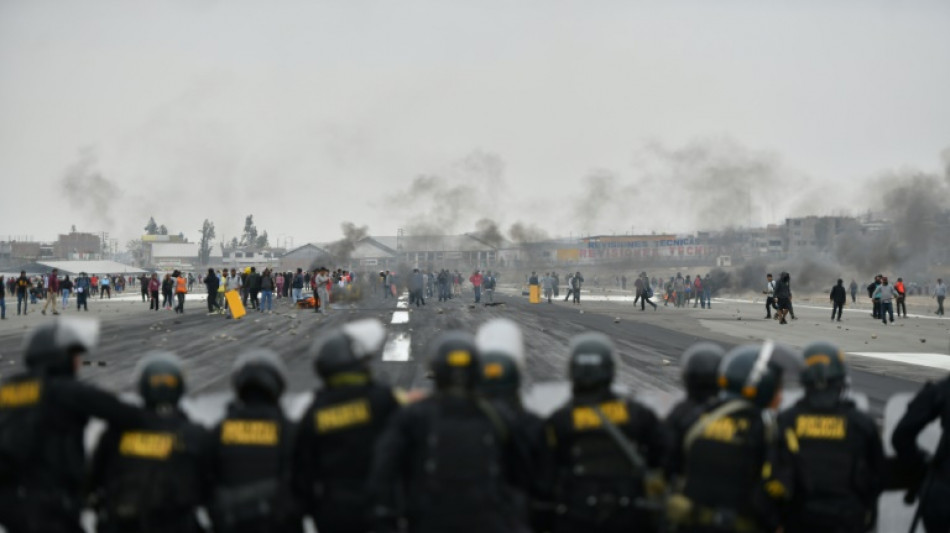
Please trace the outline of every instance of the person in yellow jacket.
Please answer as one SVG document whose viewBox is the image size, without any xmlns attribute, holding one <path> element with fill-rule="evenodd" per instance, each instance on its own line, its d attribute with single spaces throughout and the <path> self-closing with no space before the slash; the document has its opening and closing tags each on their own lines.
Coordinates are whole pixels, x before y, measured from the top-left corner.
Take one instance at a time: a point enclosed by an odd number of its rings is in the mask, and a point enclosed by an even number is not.
<svg viewBox="0 0 950 533">
<path fill-rule="evenodd" d="M 187 292 L 187 279 L 179 270 L 175 270 L 172 275 L 175 280 L 175 291 L 178 304 L 175 308 L 175 312 L 179 314 L 184 314 L 184 307 L 185 295 Z"/>
</svg>

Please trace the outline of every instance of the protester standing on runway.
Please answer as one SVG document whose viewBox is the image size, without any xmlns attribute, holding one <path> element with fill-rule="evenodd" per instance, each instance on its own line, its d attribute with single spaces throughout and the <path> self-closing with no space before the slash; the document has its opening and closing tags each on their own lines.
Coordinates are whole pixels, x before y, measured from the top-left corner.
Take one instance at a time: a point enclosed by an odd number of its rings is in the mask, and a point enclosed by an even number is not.
<svg viewBox="0 0 950 533">
<path fill-rule="evenodd" d="M 571 291 L 573 294 L 573 304 L 580 304 L 580 295 L 584 279 L 579 271 L 574 274 L 574 275 L 571 281 Z"/>
<path fill-rule="evenodd" d="M 302 272 L 302 268 L 298 268 L 296 274 L 293 278 L 292 285 L 292 293 L 293 303 L 295 306 L 297 302 L 302 299 L 302 293 L 304 285 L 304 277 Z"/>
<path fill-rule="evenodd" d="M 946 297 L 947 292 L 947 288 L 942 279 L 938 279 L 933 294 L 936 299 L 937 303 L 937 309 L 936 314 L 940 316 L 944 316 L 944 301 Z"/>
<path fill-rule="evenodd" d="M 47 286 L 48 293 L 47 296 L 46 301 L 41 311 L 41 314 L 45 315 L 47 306 L 52 306 L 52 315 L 57 315 L 59 314 L 56 309 L 56 301 L 59 294 L 60 286 L 60 282 L 58 278 L 58 269 L 54 268 L 49 277 L 49 282 Z"/>
<path fill-rule="evenodd" d="M 477 270 L 470 276 L 469 280 L 473 287 L 474 297 L 474 303 L 480 303 L 483 278 L 482 274 Z"/>
<path fill-rule="evenodd" d="M 888 315 L 892 324 L 894 321 L 893 306 L 892 302 L 897 293 L 889 283 L 887 277 L 881 277 L 881 283 L 874 294 L 874 298 L 879 301 L 879 312 L 882 323 L 887 324 Z"/>
<path fill-rule="evenodd" d="M 906 298 L 906 288 L 904 284 L 903 279 L 899 277 L 897 281 L 894 285 L 894 288 L 897 294 L 895 305 L 898 318 L 902 317 L 902 310 L 903 312 L 903 318 L 907 319 Z"/>
<path fill-rule="evenodd" d="M 658 306 L 651 300 L 654 294 L 653 288 L 651 287 L 650 280 L 646 273 L 642 273 L 640 278 L 637 280 L 641 283 L 640 287 L 640 299 L 641 311 L 645 311 L 645 305 L 648 304 L 652 306 L 655 312 Z"/>
<path fill-rule="evenodd" d="M 856 303 L 856 296 L 858 289 L 858 285 L 857 283 L 853 278 L 849 286 L 849 289 L 852 301 L 852 305 Z"/>
<path fill-rule="evenodd" d="M 19 278 L 17 278 L 15 288 L 16 286 L 17 306 L 17 315 L 21 315 L 21 303 L 22 305 L 22 314 L 27 315 L 28 296 L 32 283 L 26 275 L 25 271 L 21 271 Z"/>
<path fill-rule="evenodd" d="M 143 273 L 139 278 L 139 282 L 140 286 L 142 301 L 144 304 L 148 299 L 148 289 L 149 277 Z"/>
<path fill-rule="evenodd" d="M 153 272 L 148 282 L 148 289 L 150 296 L 150 310 L 159 311 L 159 292 L 162 288 L 162 283 L 159 281 L 157 273 Z"/>
<path fill-rule="evenodd" d="M 772 273 L 768 273 L 766 287 L 762 292 L 766 296 L 765 303 L 766 315 L 765 319 L 772 319 L 772 309 L 778 310 L 775 300 L 775 284 Z"/>
<path fill-rule="evenodd" d="M 0 276 L 0 320 L 5 320 L 5 304 L 6 284 L 4 276 Z"/>
<path fill-rule="evenodd" d="M 177 304 L 175 308 L 176 313 L 180 314 L 184 314 L 184 308 L 185 296 L 187 292 L 187 280 L 183 274 L 176 270 L 173 275 L 175 279 L 175 291 L 177 299 Z"/>
<path fill-rule="evenodd" d="M 830 293 L 830 299 L 833 304 L 833 307 L 831 319 L 840 322 L 843 308 L 846 302 L 847 296 L 842 279 L 838 279 L 836 284 L 832 289 Z"/>
<path fill-rule="evenodd" d="M 544 297 L 547 301 L 550 305 L 552 303 L 553 291 L 553 286 L 554 280 L 550 273 L 545 273 L 541 280 L 541 289 Z"/>
<path fill-rule="evenodd" d="M 72 292 L 73 287 L 73 283 L 67 274 L 64 279 L 60 285 L 60 289 L 62 296 L 61 308 L 65 311 L 68 305 L 70 293 Z"/>
<path fill-rule="evenodd" d="M 110 275 L 107 274 L 102 276 L 100 280 L 100 290 L 99 295 L 101 300 L 107 293 L 110 300 L 112 295 L 111 286 L 111 280 Z"/>
<path fill-rule="evenodd" d="M 328 273 L 329 273 L 326 267 L 321 267 L 319 268 L 315 278 L 317 296 L 320 300 L 320 304 L 318 310 L 321 314 L 327 314 L 330 307 L 330 293 L 328 288 L 328 284 L 330 280 Z"/>
<path fill-rule="evenodd" d="M 213 314 L 221 309 L 217 302 L 217 293 L 220 282 L 213 268 L 209 268 L 207 276 L 204 278 L 203 283 L 205 284 L 207 292 L 207 299 L 208 315 Z"/>
<path fill-rule="evenodd" d="M 275 285 L 271 270 L 267 267 L 264 271 L 261 277 L 260 288 L 261 286 L 261 295 L 262 295 L 259 307 L 260 312 L 273 313 L 273 297 Z"/>
</svg>

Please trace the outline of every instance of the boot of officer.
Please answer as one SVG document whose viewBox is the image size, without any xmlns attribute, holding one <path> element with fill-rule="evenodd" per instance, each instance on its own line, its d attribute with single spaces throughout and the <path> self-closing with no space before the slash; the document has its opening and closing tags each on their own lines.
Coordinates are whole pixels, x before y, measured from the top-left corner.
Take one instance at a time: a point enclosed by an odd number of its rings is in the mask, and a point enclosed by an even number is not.
<svg viewBox="0 0 950 533">
<path fill-rule="evenodd" d="M 778 503 L 785 497 L 785 488 L 772 471 L 777 457 L 776 426 L 767 411 L 776 407 L 780 400 L 782 369 L 772 358 L 775 345 L 769 341 L 762 346 L 754 345 L 741 346 L 729 351 L 720 365 L 720 399 L 708 405 L 705 413 L 687 431 L 681 444 L 683 461 L 683 487 L 681 492 L 672 496 L 668 503 L 668 517 L 678 530 L 694 533 L 730 532 L 734 533 L 775 531 L 779 527 Z"/>
<path fill-rule="evenodd" d="M 294 485 L 307 513 L 312 515 L 320 533 L 365 532 L 372 529 L 371 510 L 365 494 L 365 488 L 376 442 L 390 418 L 400 407 L 401 403 L 396 391 L 375 381 L 369 367 L 370 360 L 380 353 L 386 336 L 385 326 L 377 320 L 367 319 L 348 324 L 317 339 L 310 350 L 316 372 L 324 386 L 314 392 L 314 400 L 302 417 L 294 449 Z"/>
<path fill-rule="evenodd" d="M 675 405 L 665 420 L 664 424 L 673 443 L 681 443 L 686 433 L 707 408 L 707 404 L 717 398 L 719 393 L 718 379 L 719 375 L 719 366 L 726 352 L 719 345 L 709 342 L 699 342 L 687 349 L 681 358 L 682 380 L 688 396 Z M 682 449 L 676 445 L 668 457 L 667 474 L 672 477 L 682 475 L 682 457 L 679 453 Z"/>
<path fill-rule="evenodd" d="M 237 397 L 228 405 L 225 418 L 216 426 L 212 434 L 214 494 L 212 498 L 211 514 L 215 532 L 237 533 L 271 531 L 281 533 L 302 531 L 302 522 L 298 505 L 291 489 L 293 426 L 282 411 L 279 401 L 285 389 L 285 372 L 283 364 L 275 352 L 257 347 L 244 353 L 236 361 L 232 376 L 232 384 Z"/>
<path fill-rule="evenodd" d="M 573 338 L 570 344 L 569 369 L 573 392 L 570 402 L 553 413 L 545 422 L 544 483 L 555 506 L 550 526 L 554 532 L 621 532 L 654 530 L 656 518 L 650 508 L 649 498 L 663 491 L 662 477 L 657 473 L 667 452 L 668 444 L 661 423 L 652 411 L 639 403 L 618 396 L 610 389 L 616 370 L 617 358 L 614 346 L 608 337 L 600 333 L 584 333 Z"/>
<path fill-rule="evenodd" d="M 522 431 L 514 417 L 502 405 L 490 403 L 475 392 L 481 371 L 480 357 L 473 337 L 468 333 L 454 331 L 441 334 L 430 346 L 430 367 L 435 383 L 435 392 L 428 397 L 409 405 L 395 414 L 377 446 L 369 485 L 374 502 L 375 532 L 396 532 L 399 521 L 405 521 L 411 533 L 448 532 L 473 533 L 494 532 L 505 533 L 526 531 L 522 517 L 510 494 L 527 483 L 529 455 Z M 404 509 L 396 505 L 396 486 L 406 487 Z"/>
<path fill-rule="evenodd" d="M 543 430 L 544 420 L 524 407 L 521 395 L 521 379 L 524 369 L 524 345 L 521 329 L 514 321 L 507 319 L 493 319 L 482 325 L 477 331 L 476 342 L 482 360 L 482 375 L 477 388 L 485 398 L 495 403 L 499 403 L 512 412 L 527 436 L 531 457 L 538 457 L 543 449 Z M 537 500 L 542 492 L 542 488 L 536 486 L 529 489 L 530 494 L 526 495 L 518 493 L 516 497 L 527 496 L 527 500 L 518 502 L 529 522 L 536 526 L 543 519 L 541 505 Z"/>
<path fill-rule="evenodd" d="M 127 427 L 141 423 L 145 414 L 141 409 L 121 402 L 111 394 L 75 379 L 80 356 L 94 349 L 98 336 L 98 321 L 71 318 L 61 318 L 35 328 L 26 335 L 24 347 L 25 372 L 4 379 L 0 384 L 0 524 L 9 532 L 80 532 L 81 493 L 86 474 L 84 434 L 89 417 L 100 418 L 117 427 Z"/>
<path fill-rule="evenodd" d="M 801 382 L 805 389 L 804 397 L 778 417 L 780 437 L 785 440 L 788 459 L 782 463 L 790 470 L 785 476 L 791 497 L 785 527 L 786 532 L 793 533 L 822 531 L 832 533 L 857 533 L 873 530 L 878 498 L 881 492 L 884 463 L 882 444 L 875 425 L 871 418 L 858 410 L 853 402 L 845 398 L 847 372 L 842 352 L 833 344 L 826 342 L 813 342 L 803 349 L 805 367 L 801 374 Z"/>
<path fill-rule="evenodd" d="M 209 490 L 209 435 L 201 426 L 192 423 L 178 405 L 186 387 L 179 357 L 171 353 L 155 351 L 148 354 L 140 361 L 135 383 L 146 409 L 155 415 L 139 426 L 122 428 L 109 427 L 101 437 L 93 456 L 90 480 L 93 505 L 97 511 L 97 532 L 201 532 L 195 513 L 198 507 L 204 504 Z"/>
<path fill-rule="evenodd" d="M 926 531 L 930 532 L 934 531 L 941 532 L 950 531 L 950 508 L 947 504 L 950 499 L 950 444 L 947 439 L 950 428 L 950 376 L 936 382 L 928 382 L 908 404 L 906 412 L 899 422 L 892 435 L 891 440 L 902 470 L 919 474 L 918 486 L 912 487 L 904 499 L 909 503 L 919 497 L 919 512 Z M 932 422 L 938 419 L 940 423 L 942 434 L 939 444 L 932 457 L 917 444 L 918 435 Z"/>
</svg>

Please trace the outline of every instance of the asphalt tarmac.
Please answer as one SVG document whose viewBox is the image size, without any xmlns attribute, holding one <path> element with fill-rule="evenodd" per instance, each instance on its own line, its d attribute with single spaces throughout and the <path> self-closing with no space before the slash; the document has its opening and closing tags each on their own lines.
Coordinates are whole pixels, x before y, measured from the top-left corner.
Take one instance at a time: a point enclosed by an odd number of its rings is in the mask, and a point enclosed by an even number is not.
<svg viewBox="0 0 950 533">
<path fill-rule="evenodd" d="M 589 330 L 605 332 L 617 345 L 621 361 L 617 381 L 633 393 L 672 397 L 680 391 L 678 360 L 685 348 L 700 340 L 712 340 L 727 347 L 768 338 L 799 347 L 818 338 L 838 342 L 848 353 L 861 352 L 872 356 L 849 356 L 853 388 L 869 396 L 871 413 L 879 418 L 886 400 L 896 392 L 916 391 L 922 382 L 942 376 L 950 366 L 946 351 L 948 320 L 911 317 L 885 327 L 860 309 L 849 309 L 842 324 L 827 321 L 828 310 L 800 303 L 795 307 L 799 318 L 785 327 L 763 317 L 759 303 L 715 299 L 711 309 L 659 307 L 658 311 L 634 309 L 631 298 L 584 293 L 581 306 L 562 301 L 530 305 L 517 289 L 509 288 L 496 292 L 494 306 L 474 305 L 471 289 L 445 303 L 429 299 L 424 307 L 408 306 L 403 295 L 401 302 L 370 290 L 364 300 L 351 304 L 335 304 L 328 315 L 293 308 L 286 299 L 276 300 L 273 315 L 251 311 L 241 320 L 231 320 L 219 315 L 207 315 L 203 293 L 189 294 L 184 316 L 166 310 L 150 311 L 134 290 L 111 300 L 91 299 L 89 312 L 78 312 L 71 306 L 63 315 L 99 318 L 102 329 L 100 346 L 87 358 L 80 377 L 117 392 L 131 392 L 135 364 L 149 350 L 171 350 L 183 358 L 191 396 L 228 390 L 232 363 L 242 350 L 263 345 L 278 352 L 287 364 L 289 392 L 307 391 L 317 386 L 308 349 L 321 332 L 350 320 L 374 316 L 388 326 L 389 340 L 384 356 L 373 364 L 374 372 L 393 385 L 407 389 L 428 389 L 425 365 L 427 344 L 441 331 L 457 328 L 473 331 L 489 318 L 508 317 L 522 326 L 526 343 L 528 385 L 566 380 L 567 346 L 572 335 Z M 29 327 L 54 318 L 40 315 L 38 306 L 31 306 L 29 316 L 18 316 L 8 302 L 7 320 L 0 322 L 0 376 L 19 369 L 21 340 Z"/>
</svg>

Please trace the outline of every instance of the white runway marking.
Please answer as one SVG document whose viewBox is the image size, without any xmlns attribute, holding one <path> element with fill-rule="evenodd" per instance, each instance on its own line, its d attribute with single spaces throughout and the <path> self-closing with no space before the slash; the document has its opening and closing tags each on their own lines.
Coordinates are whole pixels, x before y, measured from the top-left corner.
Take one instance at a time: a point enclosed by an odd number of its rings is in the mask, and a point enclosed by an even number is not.
<svg viewBox="0 0 950 533">
<path fill-rule="evenodd" d="M 409 322 L 409 315 L 408 311 L 395 311 L 392 317 L 391 324 L 405 324 Z"/>
<path fill-rule="evenodd" d="M 402 300 L 401 300 L 397 302 L 396 308 L 399 309 L 407 309 L 408 307 L 408 301 Z"/>
<path fill-rule="evenodd" d="M 944 370 L 950 370 L 950 356 L 942 354 L 928 353 L 906 353 L 884 352 L 849 352 L 848 355 L 871 358 L 888 361 L 908 364 Z"/>
<path fill-rule="evenodd" d="M 385 346 L 382 357 L 382 361 L 397 361 L 404 362 L 410 360 L 411 337 L 408 333 L 399 333 L 390 339 Z"/>
</svg>

